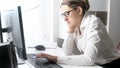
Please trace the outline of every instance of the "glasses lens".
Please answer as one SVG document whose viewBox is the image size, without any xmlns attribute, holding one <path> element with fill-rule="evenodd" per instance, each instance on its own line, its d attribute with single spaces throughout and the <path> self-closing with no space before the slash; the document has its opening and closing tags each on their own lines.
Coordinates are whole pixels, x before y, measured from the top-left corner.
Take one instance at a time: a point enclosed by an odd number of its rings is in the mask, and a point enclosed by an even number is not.
<svg viewBox="0 0 120 68">
<path fill-rule="evenodd" d="M 70 13 L 66 12 L 60 15 L 63 17 L 68 17 L 70 15 L 68 14 Z"/>
<path fill-rule="evenodd" d="M 68 17 L 71 11 L 73 11 L 73 9 L 69 11 L 67 11 L 61 14 L 62 17 Z"/>
</svg>

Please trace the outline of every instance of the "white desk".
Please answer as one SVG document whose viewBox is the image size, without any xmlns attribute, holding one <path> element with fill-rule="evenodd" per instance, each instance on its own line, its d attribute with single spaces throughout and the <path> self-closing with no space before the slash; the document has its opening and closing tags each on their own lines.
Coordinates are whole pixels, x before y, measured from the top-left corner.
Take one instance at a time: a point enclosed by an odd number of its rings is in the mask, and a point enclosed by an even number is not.
<svg viewBox="0 0 120 68">
<path fill-rule="evenodd" d="M 38 51 L 34 49 L 29 48 L 29 50 L 27 47 L 26 51 L 27 49 L 27 53 L 38 53 L 36 54 L 40 53 L 44 53 L 42 52 L 51 54 L 56 55 L 64 55 L 63 51 L 58 47 L 54 48 L 56 49 L 47 49 L 44 51 Z M 94 66 L 79 66 L 67 65 L 63 65 L 59 64 L 64 68 L 103 68 L 101 67 L 96 65 Z M 18 68 L 32 68 L 26 63 L 22 65 L 19 65 Z"/>
</svg>

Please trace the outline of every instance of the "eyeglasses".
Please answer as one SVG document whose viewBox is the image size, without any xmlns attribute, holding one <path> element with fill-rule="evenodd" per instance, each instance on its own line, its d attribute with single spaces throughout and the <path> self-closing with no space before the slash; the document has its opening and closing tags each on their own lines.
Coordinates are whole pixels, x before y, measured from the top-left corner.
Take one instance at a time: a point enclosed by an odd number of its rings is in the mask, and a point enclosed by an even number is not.
<svg viewBox="0 0 120 68">
<path fill-rule="evenodd" d="M 62 17 L 65 18 L 63 17 L 68 17 L 71 11 L 75 10 L 73 9 L 68 11 L 67 11 L 61 14 Z"/>
</svg>

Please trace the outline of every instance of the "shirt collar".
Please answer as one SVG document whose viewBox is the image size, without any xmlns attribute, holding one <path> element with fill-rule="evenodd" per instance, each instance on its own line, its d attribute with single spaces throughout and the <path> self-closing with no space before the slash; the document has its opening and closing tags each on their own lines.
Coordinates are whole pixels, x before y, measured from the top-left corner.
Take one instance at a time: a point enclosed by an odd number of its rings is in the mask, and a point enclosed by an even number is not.
<svg viewBox="0 0 120 68">
<path fill-rule="evenodd" d="M 90 22 L 89 13 L 87 11 L 83 17 L 82 21 L 81 22 L 80 29 L 82 29 L 86 27 L 89 23 Z"/>
</svg>

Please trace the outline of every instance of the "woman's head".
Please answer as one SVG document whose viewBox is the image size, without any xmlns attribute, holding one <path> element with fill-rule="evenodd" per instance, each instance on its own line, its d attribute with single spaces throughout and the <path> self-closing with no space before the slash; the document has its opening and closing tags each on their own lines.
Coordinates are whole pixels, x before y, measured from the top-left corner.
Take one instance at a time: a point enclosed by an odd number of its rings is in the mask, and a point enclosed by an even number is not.
<svg viewBox="0 0 120 68">
<path fill-rule="evenodd" d="M 83 13 L 84 13 L 89 10 L 90 5 L 89 4 L 88 0 L 63 0 L 61 4 L 61 6 L 64 5 L 66 5 L 74 9 L 77 9 L 77 7 L 81 7 L 83 11 Z"/>
<path fill-rule="evenodd" d="M 75 26 L 80 24 L 81 21 L 83 16 L 85 13 L 85 12 L 89 10 L 89 4 L 88 0 L 63 0 L 61 4 L 62 16 L 63 16 L 65 21 L 67 21 L 67 22 L 70 28 L 71 27 L 75 27 Z"/>
</svg>

